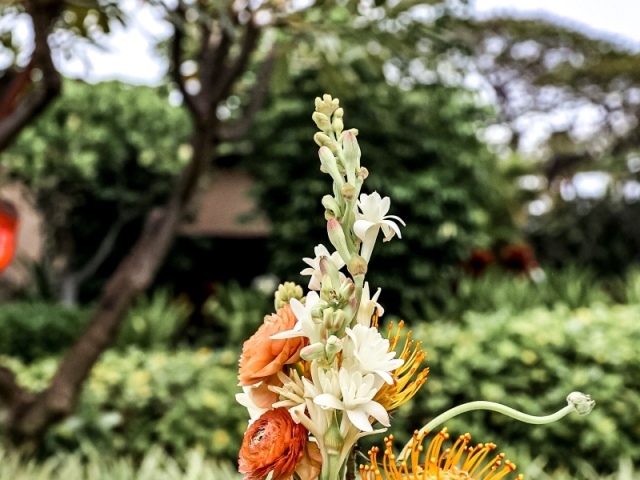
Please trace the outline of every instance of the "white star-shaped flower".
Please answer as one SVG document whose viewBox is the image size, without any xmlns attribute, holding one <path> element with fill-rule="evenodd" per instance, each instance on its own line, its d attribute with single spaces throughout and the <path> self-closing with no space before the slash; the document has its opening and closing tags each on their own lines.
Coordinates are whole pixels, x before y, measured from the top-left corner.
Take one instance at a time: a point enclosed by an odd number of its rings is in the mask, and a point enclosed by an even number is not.
<svg viewBox="0 0 640 480">
<path fill-rule="evenodd" d="M 389 384 L 393 384 L 393 378 L 389 373 L 403 365 L 404 360 L 394 358 L 397 352 L 389 350 L 390 341 L 382 337 L 378 330 L 374 327 L 370 327 L 358 324 L 351 328 L 346 329 L 347 338 L 343 340 L 343 365 L 349 368 L 355 368 L 364 374 L 375 374 L 384 381 Z M 376 385 L 381 387 L 381 382 L 377 382 Z"/>
<path fill-rule="evenodd" d="M 338 375 L 342 399 L 331 393 L 322 393 L 314 398 L 314 403 L 325 409 L 329 408 L 344 411 L 352 424 L 362 432 L 372 432 L 373 428 L 369 420 L 370 415 L 385 426 L 390 426 L 388 413 L 380 403 L 372 401 L 378 389 L 374 387 L 374 374 L 363 375 L 358 369 L 351 369 L 341 368 Z"/>
<path fill-rule="evenodd" d="M 382 198 L 376 191 L 370 195 L 362 193 L 356 204 L 360 211 L 356 211 L 356 220 L 354 224 L 354 232 L 362 241 L 361 255 L 368 263 L 375 244 L 379 230 L 382 229 L 384 236 L 383 241 L 389 241 L 395 234 L 401 239 L 401 232 L 394 219 L 406 227 L 405 222 L 397 216 L 391 215 L 386 215 L 390 207 L 390 201 L 389 197 Z"/>
<path fill-rule="evenodd" d="M 302 260 L 310 266 L 299 272 L 303 275 L 311 275 L 311 278 L 307 287 L 311 290 L 319 291 L 321 288 L 321 283 L 323 275 L 320 268 L 320 258 L 324 256 L 334 263 L 334 264 L 339 271 L 345 264 L 338 252 L 334 252 L 333 254 L 329 254 L 328 248 L 321 244 L 314 247 L 315 258 L 311 258 L 307 257 Z M 344 274 L 340 273 L 340 278 L 341 282 L 345 280 Z"/>
<path fill-rule="evenodd" d="M 309 338 L 311 344 L 322 341 L 322 331 L 323 327 L 321 322 L 317 324 L 312 320 L 312 309 L 320 300 L 318 293 L 313 291 L 306 296 L 306 300 L 304 305 L 298 300 L 293 297 L 290 301 L 290 306 L 297 319 L 293 329 L 281 332 L 269 337 L 276 340 L 300 337 L 305 337 Z"/>
<path fill-rule="evenodd" d="M 377 310 L 378 317 L 384 316 L 384 309 L 377 301 L 382 290 L 379 287 L 373 297 L 370 297 L 370 290 L 368 282 L 365 282 L 362 293 L 361 300 L 356 319 L 357 324 L 369 327 L 371 326 L 371 319 L 375 310 Z"/>
</svg>

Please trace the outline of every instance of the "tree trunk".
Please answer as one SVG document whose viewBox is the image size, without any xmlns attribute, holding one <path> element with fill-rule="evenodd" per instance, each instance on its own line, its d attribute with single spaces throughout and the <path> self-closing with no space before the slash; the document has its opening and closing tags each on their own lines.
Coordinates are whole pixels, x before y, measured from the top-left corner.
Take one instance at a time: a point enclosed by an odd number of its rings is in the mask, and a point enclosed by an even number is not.
<svg viewBox="0 0 640 480">
<path fill-rule="evenodd" d="M 38 395 L 21 394 L 15 395 L 6 420 L 5 429 L 14 443 L 23 444 L 39 440 L 51 425 L 73 412 L 81 392 L 81 387 L 101 354 L 114 343 L 120 326 L 134 297 L 145 290 L 153 280 L 172 242 L 186 206 L 195 191 L 199 177 L 213 158 L 216 150 L 213 128 L 196 129 L 192 143 L 194 150 L 193 158 L 178 182 L 172 196 L 166 205 L 151 212 L 148 217 L 142 233 L 129 255 L 122 261 L 105 287 L 98 307 L 83 335 L 65 356 L 49 387 Z"/>
</svg>

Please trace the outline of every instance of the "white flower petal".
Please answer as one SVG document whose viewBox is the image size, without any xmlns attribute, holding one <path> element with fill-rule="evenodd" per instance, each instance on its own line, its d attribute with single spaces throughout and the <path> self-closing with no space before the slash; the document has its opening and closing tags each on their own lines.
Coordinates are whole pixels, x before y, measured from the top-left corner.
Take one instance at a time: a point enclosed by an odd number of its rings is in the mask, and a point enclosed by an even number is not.
<svg viewBox="0 0 640 480">
<path fill-rule="evenodd" d="M 386 427 L 390 426 L 389 415 L 385 408 L 379 403 L 374 401 L 370 401 L 362 407 L 369 416 L 373 416 L 376 420 Z"/>
<path fill-rule="evenodd" d="M 349 419 L 353 424 L 356 427 L 362 431 L 366 431 L 368 432 L 373 430 L 373 429 L 369 421 L 368 416 L 364 411 L 360 410 L 347 410 L 347 415 Z"/>
<path fill-rule="evenodd" d="M 338 410 L 343 410 L 344 406 L 342 402 L 339 399 L 332 395 L 327 393 L 324 393 L 319 395 L 313 399 L 314 403 L 318 405 L 323 408 L 332 408 Z"/>
</svg>

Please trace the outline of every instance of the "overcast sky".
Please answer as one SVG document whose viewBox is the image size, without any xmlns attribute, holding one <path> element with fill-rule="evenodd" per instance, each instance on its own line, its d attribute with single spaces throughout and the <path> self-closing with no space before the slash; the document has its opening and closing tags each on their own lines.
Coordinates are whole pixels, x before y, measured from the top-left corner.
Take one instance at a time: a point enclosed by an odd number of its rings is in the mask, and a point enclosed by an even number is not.
<svg viewBox="0 0 640 480">
<path fill-rule="evenodd" d="M 58 60 L 58 65 L 68 76 L 85 78 L 91 81 L 97 81 L 117 78 L 131 83 L 152 84 L 160 83 L 167 67 L 165 62 L 153 53 L 153 45 L 157 39 L 165 38 L 170 34 L 170 30 L 149 8 L 141 8 L 137 0 L 127 2 L 137 10 L 131 17 L 133 21 L 129 28 L 125 29 L 119 25 L 114 25 L 109 44 L 109 52 L 104 52 L 91 48 L 81 62 L 77 57 L 72 61 Z M 640 49 L 640 0 L 471 0 L 474 4 L 478 16 L 482 18 L 496 14 L 508 14 L 516 16 L 551 18 L 555 21 L 585 32 L 593 36 L 605 37 L 634 49 Z"/>
</svg>

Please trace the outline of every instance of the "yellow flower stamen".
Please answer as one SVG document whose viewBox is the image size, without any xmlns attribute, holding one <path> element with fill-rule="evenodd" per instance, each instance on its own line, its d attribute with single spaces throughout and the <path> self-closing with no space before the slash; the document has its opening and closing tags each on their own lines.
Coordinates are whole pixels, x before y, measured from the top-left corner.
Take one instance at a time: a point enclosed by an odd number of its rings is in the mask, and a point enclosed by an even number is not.
<svg viewBox="0 0 640 480">
<path fill-rule="evenodd" d="M 468 447 L 471 437 L 468 433 L 458 437 L 451 448 L 442 449 L 443 443 L 450 437 L 445 427 L 430 442 L 423 460 L 421 461 L 422 454 L 424 450 L 423 442 L 426 435 L 415 430 L 410 448 L 401 459 L 399 464 L 393 450 L 393 434 L 384 439 L 385 448 L 381 467 L 376 456 L 380 450 L 377 446 L 368 451 L 371 465 L 360 465 L 360 475 L 362 480 L 499 480 L 516 469 L 516 465 L 509 461 L 504 459 L 505 453 L 500 453 L 480 469 L 485 462 L 487 455 L 495 449 L 496 445 L 492 443 L 480 444 L 474 447 Z M 524 475 L 520 474 L 513 480 L 522 480 Z"/>
<path fill-rule="evenodd" d="M 404 360 L 404 364 L 393 372 L 393 384 L 384 384 L 377 393 L 373 400 L 379 403 L 389 412 L 395 410 L 412 398 L 426 381 L 429 369 L 425 368 L 412 380 L 418 370 L 419 367 L 426 357 L 426 353 L 420 349 L 421 342 L 416 343 L 414 348 L 414 343 L 411 339 L 411 331 L 408 331 L 406 336 L 403 348 L 397 357 Z M 404 328 L 404 320 L 398 324 L 397 330 L 393 334 L 394 326 L 393 322 L 389 324 L 389 328 L 388 339 L 390 343 L 389 351 L 395 351 L 397 346 L 400 341 L 402 329 Z M 377 317 L 375 314 L 372 323 L 377 327 Z"/>
</svg>

